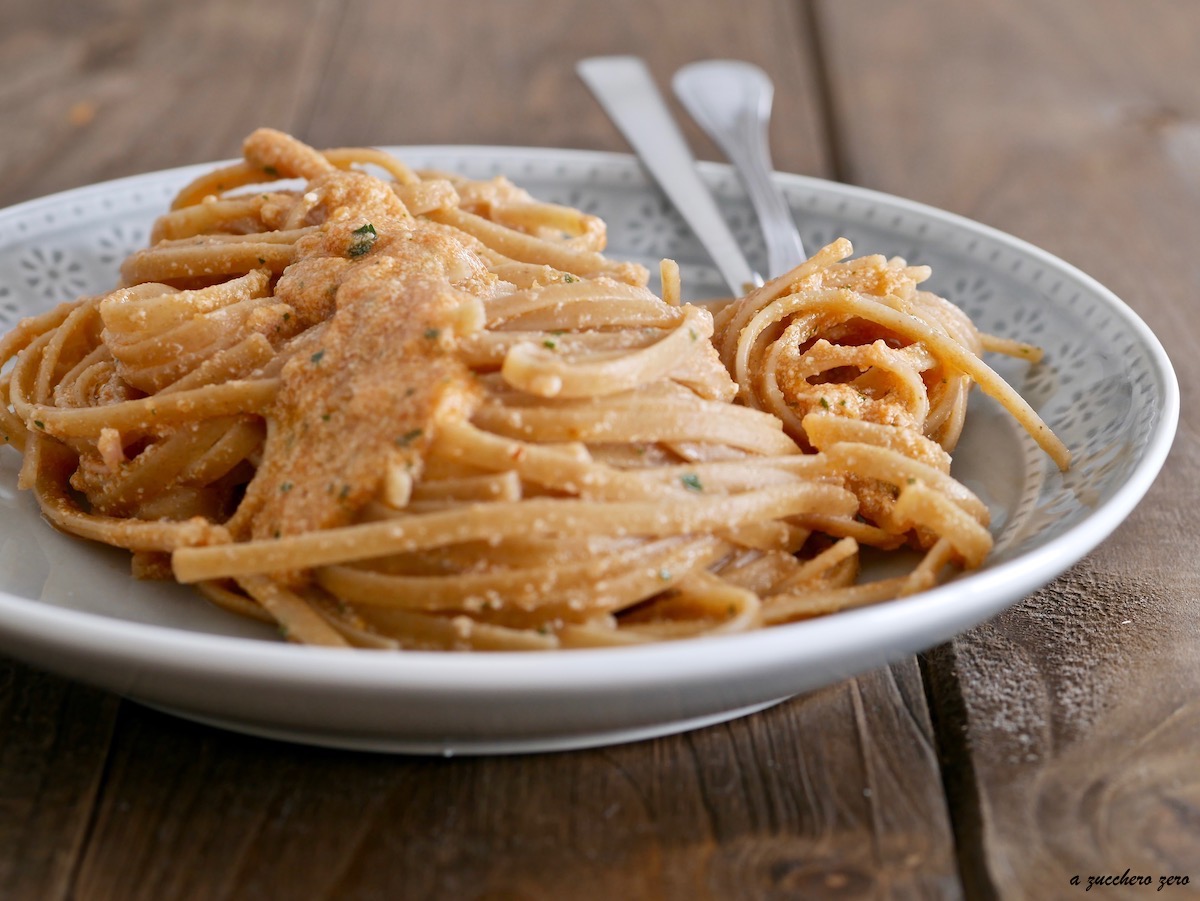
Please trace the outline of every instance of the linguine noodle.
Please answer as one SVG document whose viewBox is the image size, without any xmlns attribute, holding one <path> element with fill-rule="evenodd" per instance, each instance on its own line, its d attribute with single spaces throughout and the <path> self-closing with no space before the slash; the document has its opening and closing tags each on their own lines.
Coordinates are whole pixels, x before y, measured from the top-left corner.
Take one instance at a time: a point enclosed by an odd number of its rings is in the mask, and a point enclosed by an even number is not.
<svg viewBox="0 0 1200 901">
<path fill-rule="evenodd" d="M 844 238 L 745 297 L 708 306 L 681 305 L 678 268 L 663 261 L 663 298 L 649 291 L 644 268 L 605 257 L 605 223 L 577 210 L 536 200 L 503 178 L 479 182 L 442 172 L 417 172 L 378 149 L 317 150 L 267 128 L 246 139 L 243 162 L 211 172 L 185 187 L 154 228 L 150 245 L 124 261 L 121 287 L 25 320 L 0 342 L 0 422 L 5 440 L 24 453 L 19 485 L 33 491 L 47 519 L 69 533 L 131 550 L 135 574 L 195 584 L 212 603 L 278 625 L 291 641 L 377 648 L 534 649 L 628 644 L 755 629 L 908 595 L 983 562 L 992 545 L 986 506 L 949 473 L 973 383 L 1008 409 L 1061 468 L 1070 455 L 1026 402 L 980 359 L 986 349 L 1037 361 L 1036 347 L 980 334 L 959 308 L 919 287 L 929 269 L 878 256 L 855 257 Z M 866 547 L 910 555 L 913 564 L 904 575 L 862 583 L 859 558 Z"/>
</svg>

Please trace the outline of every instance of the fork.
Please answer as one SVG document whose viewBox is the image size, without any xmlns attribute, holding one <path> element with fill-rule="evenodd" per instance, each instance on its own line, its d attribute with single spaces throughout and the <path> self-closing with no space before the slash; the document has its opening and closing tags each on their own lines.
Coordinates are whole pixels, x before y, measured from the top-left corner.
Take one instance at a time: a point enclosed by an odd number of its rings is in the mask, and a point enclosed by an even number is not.
<svg viewBox="0 0 1200 901">
<path fill-rule="evenodd" d="M 722 150 L 734 166 L 746 190 L 760 223 L 768 254 L 768 275 L 773 277 L 788 271 L 806 259 L 804 247 L 785 199 L 772 177 L 773 168 L 769 152 L 768 130 L 774 91 L 772 81 L 762 69 L 748 63 L 730 60 L 711 60 L 686 65 L 676 72 L 672 82 L 675 94 L 696 121 Z"/>
<path fill-rule="evenodd" d="M 761 277 L 752 269 L 708 189 L 698 175 L 694 158 L 643 61 L 634 55 L 586 58 L 577 64 L 577 72 L 637 153 L 641 161 L 667 195 L 709 253 L 730 290 L 736 296 L 762 283 Z"/>
</svg>

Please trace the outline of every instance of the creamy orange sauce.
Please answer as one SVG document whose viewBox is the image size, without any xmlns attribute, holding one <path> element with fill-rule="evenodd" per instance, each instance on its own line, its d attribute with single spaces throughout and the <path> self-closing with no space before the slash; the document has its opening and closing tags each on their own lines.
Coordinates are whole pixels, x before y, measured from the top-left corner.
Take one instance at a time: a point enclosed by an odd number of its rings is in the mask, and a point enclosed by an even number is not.
<svg viewBox="0 0 1200 901">
<path fill-rule="evenodd" d="M 421 460 L 441 421 L 468 419 L 479 398 L 473 375 L 454 351 L 460 339 L 483 326 L 479 296 L 494 293 L 498 282 L 475 254 L 446 230 L 403 215 L 385 215 L 387 204 L 378 203 L 375 216 L 332 219 L 297 245 L 297 260 L 277 284 L 275 297 L 291 306 L 302 327 L 326 321 L 318 345 L 294 356 L 282 369 L 282 387 L 268 418 L 268 434 L 261 463 L 231 526 L 235 533 L 261 539 L 325 529 L 349 523 L 364 504 L 380 495 L 389 473 L 396 467 L 419 475 Z M 335 173 L 325 179 L 329 186 L 346 176 L 331 194 L 352 205 L 355 186 L 368 186 L 351 173 Z"/>
</svg>

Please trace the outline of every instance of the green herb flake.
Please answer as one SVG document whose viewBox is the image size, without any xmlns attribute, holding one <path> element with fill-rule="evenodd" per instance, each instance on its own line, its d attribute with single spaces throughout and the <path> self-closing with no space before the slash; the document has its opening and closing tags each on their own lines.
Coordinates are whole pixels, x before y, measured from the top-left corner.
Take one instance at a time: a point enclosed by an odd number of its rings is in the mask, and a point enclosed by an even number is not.
<svg viewBox="0 0 1200 901">
<path fill-rule="evenodd" d="M 690 338 L 693 342 L 698 340 L 698 333 L 693 329 L 689 328 L 688 332 Z"/>
<path fill-rule="evenodd" d="M 695 473 L 686 473 L 680 477 L 682 483 L 687 489 L 701 493 L 704 489 L 699 476 Z"/>
<path fill-rule="evenodd" d="M 39 429 L 45 429 L 44 423 L 40 420 L 35 420 L 34 425 Z"/>
<path fill-rule="evenodd" d="M 266 263 L 266 261 L 264 257 L 259 256 L 257 259 L 259 264 L 262 265 Z"/>
<path fill-rule="evenodd" d="M 338 498 L 343 500 L 347 498 L 350 492 L 350 487 L 348 484 L 344 484 L 341 489 L 339 493 Z"/>
<path fill-rule="evenodd" d="M 291 318 L 291 314 L 285 311 L 282 315 L 282 319 L 284 322 L 288 322 Z"/>
<path fill-rule="evenodd" d="M 323 422 L 329 422 L 331 418 L 331 414 L 327 412 L 323 413 L 321 417 Z"/>
<path fill-rule="evenodd" d="M 431 340 L 437 340 L 440 336 L 441 333 L 439 329 L 435 328 L 427 328 L 424 333 L 424 338 Z"/>
<path fill-rule="evenodd" d="M 271 165 L 263 166 L 263 172 L 269 176 L 275 178 L 279 178 L 280 174 L 278 170 L 275 166 Z"/>
<path fill-rule="evenodd" d="M 542 342 L 544 347 L 553 350 L 557 348 L 557 342 L 552 339 L 546 339 Z"/>
<path fill-rule="evenodd" d="M 289 482 L 283 482 L 280 486 L 280 493 L 287 493 L 291 491 L 293 487 L 293 483 Z"/>
<path fill-rule="evenodd" d="M 916 478 L 912 477 L 908 477 L 906 481 L 908 485 L 915 485 L 917 481 Z"/>
<path fill-rule="evenodd" d="M 568 273 L 563 275 L 563 282 L 568 284 L 576 282 L 578 279 L 571 274 Z"/>
<path fill-rule="evenodd" d="M 377 238 L 377 233 L 372 223 L 367 223 L 351 232 L 353 238 L 347 250 L 347 254 L 351 257 L 359 257 L 371 250 Z"/>
<path fill-rule="evenodd" d="M 422 436 L 423 432 L 422 428 L 416 428 L 409 431 L 395 440 L 395 442 L 398 446 L 405 447 L 409 445 L 414 441 Z"/>
<path fill-rule="evenodd" d="M 324 348 L 312 354 L 310 358 L 311 362 L 315 365 L 319 365 L 325 354 Z"/>
<path fill-rule="evenodd" d="M 821 397 L 819 401 L 822 408 L 828 410 L 830 406 L 827 399 L 825 397 Z"/>
</svg>

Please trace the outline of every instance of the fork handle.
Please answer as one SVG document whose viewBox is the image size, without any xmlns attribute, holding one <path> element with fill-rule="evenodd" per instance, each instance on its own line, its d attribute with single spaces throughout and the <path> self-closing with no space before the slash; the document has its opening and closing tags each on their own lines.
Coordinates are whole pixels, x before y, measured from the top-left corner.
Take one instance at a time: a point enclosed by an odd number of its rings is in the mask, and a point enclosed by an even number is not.
<svg viewBox="0 0 1200 901">
<path fill-rule="evenodd" d="M 577 64 L 577 72 L 637 153 L 641 161 L 670 199 L 709 253 L 735 297 L 763 281 L 750 266 L 706 186 L 697 174 L 695 160 L 643 61 L 634 56 L 614 56 L 584 59 Z"/>
<path fill-rule="evenodd" d="M 714 60 L 686 65 L 675 74 L 673 85 L 676 95 L 696 121 L 723 151 L 736 168 L 760 222 L 768 252 L 769 276 L 774 277 L 788 271 L 806 259 L 804 248 L 786 202 L 771 176 L 773 168 L 769 152 L 768 127 L 773 97 L 773 86 L 768 76 L 758 67 L 740 61 Z"/>
</svg>

